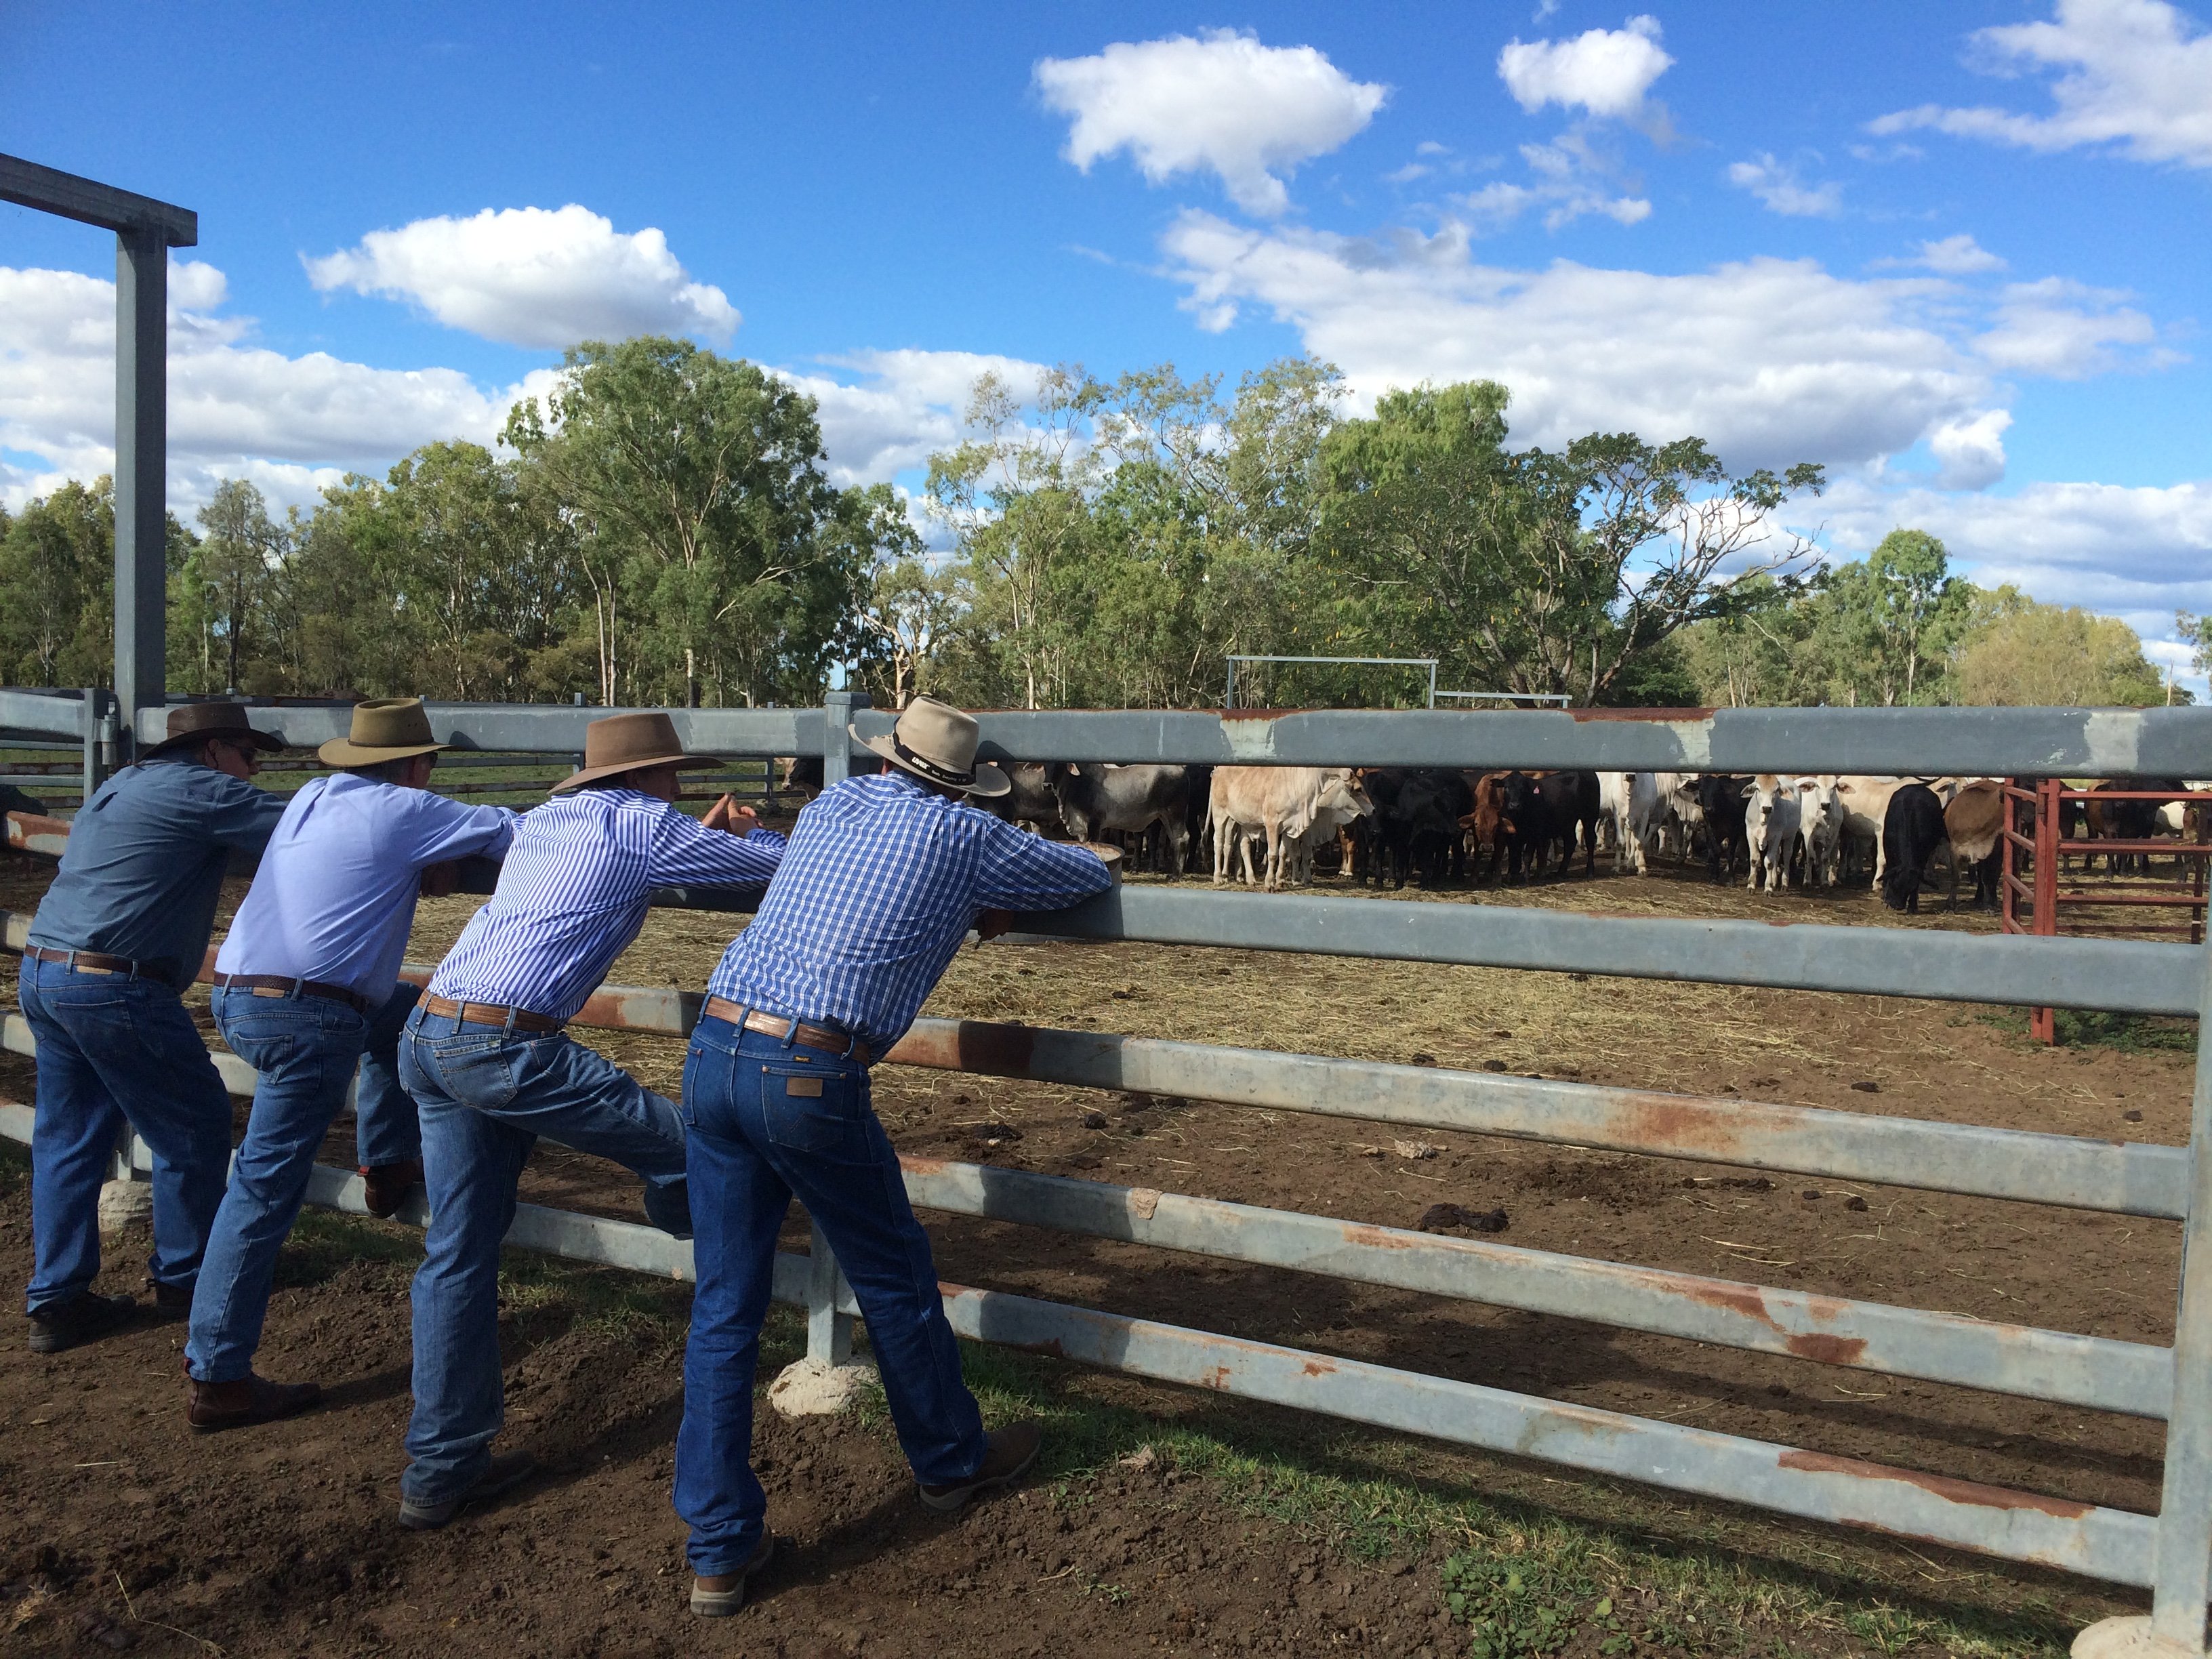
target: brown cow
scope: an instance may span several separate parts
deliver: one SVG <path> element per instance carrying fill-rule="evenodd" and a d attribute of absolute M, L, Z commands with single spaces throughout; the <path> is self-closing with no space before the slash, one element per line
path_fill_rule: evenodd
<path fill-rule="evenodd" d="M 1964 784 L 1943 808 L 1943 818 L 1949 847 L 1949 908 L 1955 908 L 1961 861 L 1973 869 L 1975 908 L 1995 908 L 1998 905 L 1999 846 L 2006 817 L 2001 783 L 1991 780 L 1980 780 Z"/>
<path fill-rule="evenodd" d="M 1501 865 L 1506 838 L 1513 829 L 1504 815 L 1500 787 L 1505 773 L 1462 773 L 1473 792 L 1474 809 L 1459 820 L 1460 828 L 1466 833 L 1468 880 L 1480 882 L 1485 879 L 1484 854 L 1488 854 L 1488 877 L 1494 878 Z"/>

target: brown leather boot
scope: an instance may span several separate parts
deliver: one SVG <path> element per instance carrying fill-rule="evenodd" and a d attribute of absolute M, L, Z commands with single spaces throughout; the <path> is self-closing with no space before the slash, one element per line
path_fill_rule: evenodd
<path fill-rule="evenodd" d="M 721 1617 L 734 1614 L 744 1606 L 750 1580 L 766 1568 L 774 1558 L 776 1542 L 772 1534 L 764 1534 L 747 1560 L 731 1573 L 696 1576 L 690 1601 L 691 1613 L 704 1617 Z"/>
<path fill-rule="evenodd" d="M 364 1203 L 368 1213 L 378 1218 L 390 1218 L 400 1206 L 411 1189 L 423 1182 L 423 1167 L 419 1158 L 390 1164 L 362 1167 L 359 1171 L 364 1179 Z"/>
<path fill-rule="evenodd" d="M 188 1378 L 187 1421 L 195 1431 L 208 1431 L 261 1424 L 295 1415 L 321 1402 L 321 1390 L 317 1383 L 278 1383 L 251 1372 L 242 1379 L 210 1382 Z"/>
<path fill-rule="evenodd" d="M 943 1486 L 920 1485 L 921 1501 L 927 1509 L 941 1513 L 955 1511 L 981 1493 L 1009 1486 L 1028 1472 L 1036 1462 L 1042 1447 L 1042 1428 L 1036 1422 L 1024 1422 L 988 1432 L 986 1455 L 981 1468 L 967 1480 Z"/>

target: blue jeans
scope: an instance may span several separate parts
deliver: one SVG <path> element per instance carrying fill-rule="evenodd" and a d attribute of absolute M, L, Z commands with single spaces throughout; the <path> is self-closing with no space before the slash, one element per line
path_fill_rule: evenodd
<path fill-rule="evenodd" d="M 231 1103 L 205 1044 L 173 988 L 154 980 L 74 971 L 65 964 L 24 960 L 18 999 L 36 1041 L 37 1091 L 33 1145 L 33 1271 L 26 1303 L 31 1313 L 69 1299 L 90 1287 L 101 1266 L 96 1204 L 123 1127 L 126 1121 L 152 1152 L 153 1246 L 147 1269 L 155 1284 L 189 1288 L 194 1284 L 223 1189 L 230 1144 Z"/>
<path fill-rule="evenodd" d="M 189 1375 L 203 1382 L 228 1382 L 249 1375 L 262 1333 L 277 1254 L 297 1217 L 320 1144 L 340 1111 L 358 1066 L 356 1148 L 362 1164 L 403 1163 L 418 1155 L 420 1143 L 413 1103 L 398 1085 L 392 1064 L 400 1027 L 419 997 L 419 988 L 404 982 L 373 1017 L 329 998 L 298 994 L 273 997 L 228 988 L 217 988 L 211 1000 L 216 1023 L 229 1048 L 257 1070 L 258 1080 L 248 1125 L 218 1213 L 193 1301 L 185 1352 Z"/>
<path fill-rule="evenodd" d="M 975 1474 L 988 1449 L 978 1407 L 963 1381 L 957 1340 L 945 1316 L 929 1242 L 909 1206 L 896 1154 L 872 1109 L 867 1069 L 855 1061 L 702 1017 L 690 1039 L 683 1090 L 694 1212 L 696 1289 L 684 1365 L 684 1409 L 677 1443 L 673 1503 L 691 1529 L 687 1554 L 696 1574 L 733 1571 L 749 1558 L 763 1531 L 766 1496 L 749 1465 L 759 1330 L 770 1298 L 776 1237 L 794 1194 L 822 1229 L 860 1306 L 902 1448 L 923 1485 L 957 1484 Z"/>
<path fill-rule="evenodd" d="M 678 1237 L 690 1236 L 683 1127 L 673 1103 L 647 1090 L 609 1060 L 560 1033 L 538 1034 L 471 1024 L 418 1009 L 409 1022 L 399 1050 L 400 1075 L 420 1110 L 426 1186 L 432 1218 L 412 1291 L 413 1411 L 405 1441 L 411 1461 L 402 1479 L 403 1494 L 416 1503 L 441 1503 L 468 1491 L 489 1463 L 489 1446 L 503 1425 L 503 1384 L 497 1331 L 498 1249 L 514 1217 L 519 1176 L 539 1134 L 623 1164 L 645 1177 L 647 1219 Z"/>

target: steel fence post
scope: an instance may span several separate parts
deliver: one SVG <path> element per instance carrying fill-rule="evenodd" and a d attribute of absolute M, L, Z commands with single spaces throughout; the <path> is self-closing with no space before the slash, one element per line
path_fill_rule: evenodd
<path fill-rule="evenodd" d="M 2152 1638 L 2191 1656 L 2203 1654 L 2208 1595 L 2212 1594 L 2212 980 L 2208 980 L 2202 995 L 2192 1105 L 2191 1149 L 2192 1165 L 2189 1214 L 2184 1224 L 2184 1253 L 2175 1337 L 2173 1389 L 2165 1449 L 2163 1487 L 2157 1528 Z"/>
<path fill-rule="evenodd" d="M 2032 922 L 2034 934 L 2055 937 L 2057 933 L 2057 894 L 2063 823 L 2063 778 L 2045 778 L 2038 783 L 2033 872 L 2035 890 Z M 2030 1036 L 2048 1044 L 2055 1043 L 2055 1009 L 2045 1006 L 2031 1010 Z"/>
<path fill-rule="evenodd" d="M 842 1366 L 851 1362 L 854 1319 L 837 1311 L 837 1304 L 846 1285 L 833 1254 L 818 1223 L 811 1220 L 810 1266 L 807 1285 L 807 1358 L 824 1366 Z M 823 714 L 822 751 L 825 791 L 850 776 L 850 739 L 847 730 L 854 710 L 869 706 L 867 696 L 848 690 L 833 690 L 826 693 Z"/>

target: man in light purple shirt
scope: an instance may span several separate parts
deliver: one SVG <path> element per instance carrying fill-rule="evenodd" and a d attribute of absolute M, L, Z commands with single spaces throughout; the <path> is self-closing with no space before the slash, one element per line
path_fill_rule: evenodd
<path fill-rule="evenodd" d="M 213 1011 L 227 1044 L 258 1073 L 252 1113 L 194 1292 L 187 1344 L 187 1421 L 199 1431 L 263 1422 L 308 1407 L 320 1398 L 315 1383 L 274 1383 L 252 1371 L 277 1251 L 295 1219 L 318 1151 L 360 1066 L 356 1141 L 363 1164 L 386 1188 L 369 1206 L 388 1213 L 421 1167 L 416 1110 L 392 1069 L 398 1032 L 418 994 L 397 980 L 426 869 L 469 855 L 504 853 L 519 817 L 503 808 L 463 805 L 427 790 L 439 744 L 420 699 L 391 699 L 356 705 L 349 738 L 323 744 L 319 757 L 343 770 L 305 784 L 289 801 L 217 957 Z"/>

